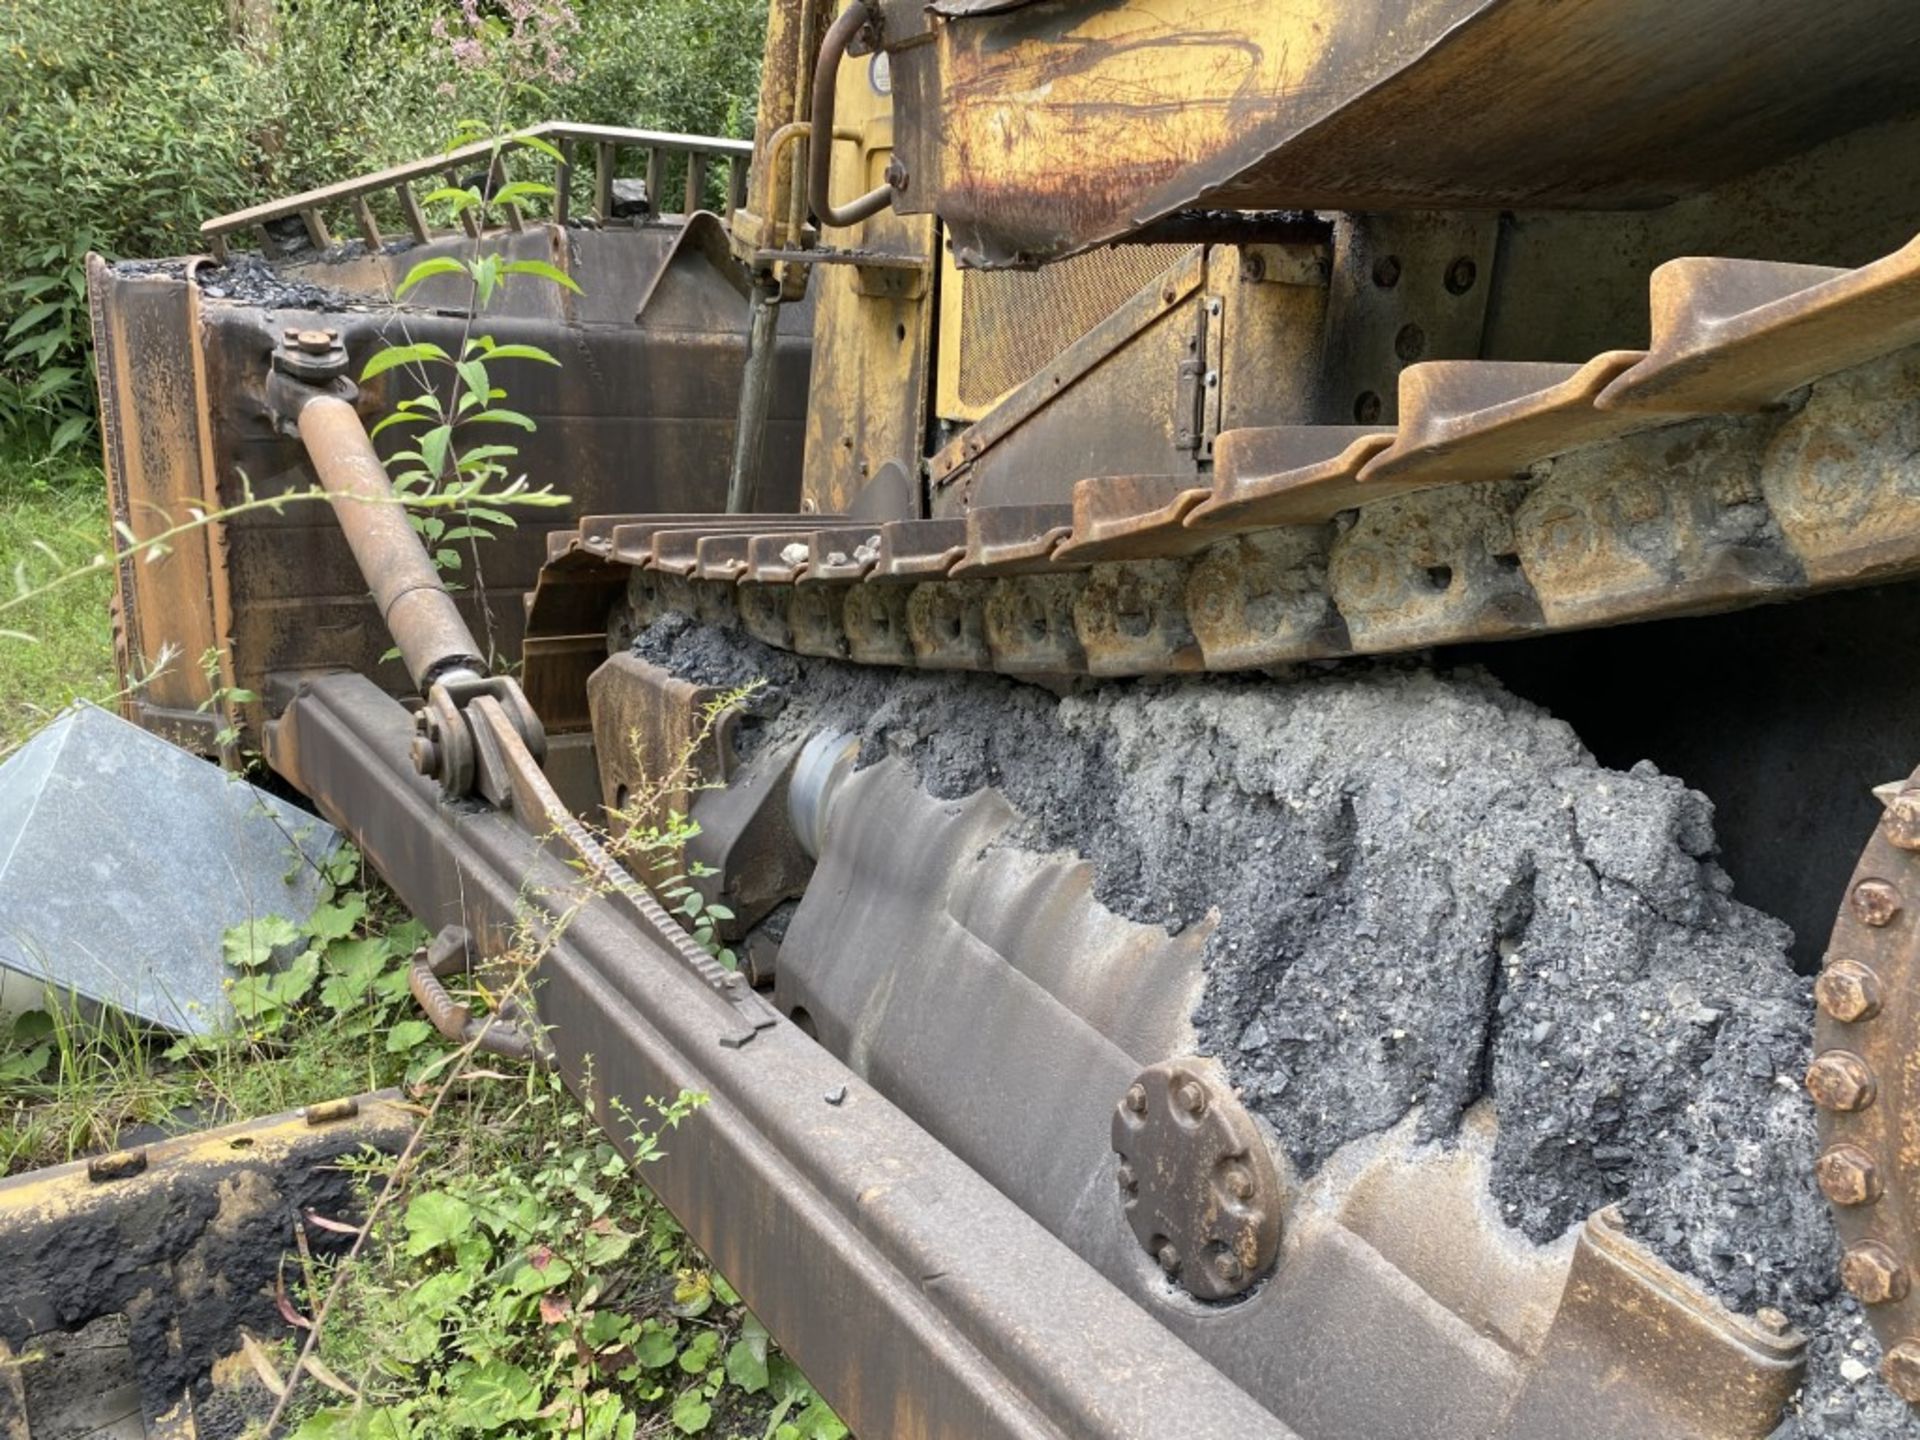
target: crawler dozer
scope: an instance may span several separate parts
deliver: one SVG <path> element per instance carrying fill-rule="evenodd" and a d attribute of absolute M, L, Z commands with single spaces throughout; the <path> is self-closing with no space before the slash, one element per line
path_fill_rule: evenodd
<path fill-rule="evenodd" d="M 535 1003 L 555 1064 L 603 1112 L 687 1087 L 711 1094 L 649 1180 L 859 1435 L 1453 1440 L 1920 1436 L 1920 786 L 1913 721 L 1920 502 L 1920 7 L 1892 0 L 775 0 L 753 144 L 553 124 L 503 163 L 560 169 L 555 210 L 435 233 L 411 187 L 483 157 L 441 156 L 207 223 L 205 256 L 92 273 L 112 504 L 136 538 L 242 498 L 322 487 L 334 504 L 247 511 L 120 573 L 117 603 L 129 716 L 193 748 L 249 750 L 352 836 L 417 915 L 485 958 L 537 907 L 597 878 L 541 967 Z M 515 396 L 540 425 L 518 462 L 573 506 L 524 517 L 449 589 L 392 497 L 372 427 L 410 393 L 403 370 L 354 383 L 383 344 L 462 334 L 466 293 L 445 277 L 385 299 L 420 259 L 479 250 L 560 266 L 585 293 L 514 286 L 490 326 L 562 359 Z M 611 819 L 702 735 L 690 847 L 738 964 L 720 965 L 607 850 Z"/>

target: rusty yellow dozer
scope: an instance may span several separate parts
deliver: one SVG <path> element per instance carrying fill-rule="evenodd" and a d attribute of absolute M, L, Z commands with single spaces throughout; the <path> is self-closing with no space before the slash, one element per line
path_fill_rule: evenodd
<path fill-rule="evenodd" d="M 774 0 L 754 143 L 552 124 L 506 158 L 560 168 L 554 214 L 433 232 L 412 186 L 491 152 L 427 160 L 207 223 L 207 256 L 92 272 L 113 505 L 137 539 L 187 510 L 322 486 L 333 505 L 251 510 L 120 574 L 117 614 L 132 719 L 201 751 L 250 746 L 363 849 L 417 915 L 487 956 L 536 908 L 595 882 L 541 967 L 535 1003 L 558 1066 L 602 1110 L 689 1088 L 712 1095 L 649 1179 L 856 1433 L 869 1437 L 1295 1437 L 1299 1440 L 1593 1440 L 1920 1437 L 1920 921 L 1920 785 L 1912 727 L 1920 504 L 1920 6 L 1889 0 Z M 515 394 L 539 425 L 518 462 L 572 498 L 571 513 L 504 534 L 452 594 L 394 499 L 372 425 L 413 393 L 404 369 L 353 383 L 383 344 L 461 336 L 466 295 L 453 278 L 384 298 L 423 257 L 484 252 L 551 262 L 584 291 L 511 291 L 490 325 L 563 361 Z M 737 697 L 702 755 L 690 851 L 739 967 L 721 966 L 607 850 L 607 830 L 692 741 L 714 695 Z"/>

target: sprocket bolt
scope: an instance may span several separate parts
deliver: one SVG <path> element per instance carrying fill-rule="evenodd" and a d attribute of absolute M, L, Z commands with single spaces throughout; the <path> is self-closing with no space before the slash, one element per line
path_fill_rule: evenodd
<path fill-rule="evenodd" d="M 1865 966 L 1854 961 L 1840 960 L 1830 964 L 1816 982 L 1815 995 L 1820 1007 L 1834 1019 L 1842 1023 L 1856 1023 L 1873 1018 L 1881 1010 L 1881 994 L 1877 976 Z"/>
<path fill-rule="evenodd" d="M 1815 1060 L 1806 1075 L 1805 1084 L 1816 1104 L 1829 1111 L 1852 1113 L 1868 1108 L 1875 1098 L 1877 1083 L 1872 1071 L 1864 1060 L 1848 1051 L 1836 1050 L 1827 1052 Z"/>
<path fill-rule="evenodd" d="M 1887 803 L 1884 821 L 1889 841 L 1898 848 L 1909 851 L 1920 850 L 1920 789 L 1907 787 Z"/>
<path fill-rule="evenodd" d="M 1891 884 L 1881 880 L 1865 880 L 1855 887 L 1851 899 L 1854 913 L 1863 924 L 1875 928 L 1885 927 L 1898 917 L 1903 908 L 1900 892 Z"/>
<path fill-rule="evenodd" d="M 1897 1344 L 1887 1353 L 1881 1369 L 1882 1376 L 1894 1393 L 1909 1404 L 1920 1405 L 1920 1340 L 1908 1339 Z"/>
<path fill-rule="evenodd" d="M 1842 1145 L 1823 1153 L 1816 1163 L 1816 1177 L 1823 1193 L 1832 1204 L 1842 1207 L 1856 1207 L 1876 1202 L 1883 1192 L 1878 1170 L 1871 1156 L 1856 1146 Z"/>
<path fill-rule="evenodd" d="M 1204 1114 L 1206 1106 L 1205 1092 L 1200 1085 L 1192 1081 L 1187 1081 L 1179 1086 L 1176 1095 L 1181 1108 L 1190 1115 L 1197 1117 Z"/>
<path fill-rule="evenodd" d="M 1865 1305 L 1891 1304 L 1907 1297 L 1910 1290 L 1910 1280 L 1907 1270 L 1885 1245 L 1869 1241 L 1847 1248 L 1841 1262 L 1841 1276 L 1848 1290 Z"/>
<path fill-rule="evenodd" d="M 1160 1247 L 1157 1253 L 1157 1259 L 1163 1271 L 1170 1275 L 1176 1273 L 1180 1266 L 1181 1258 L 1177 1249 L 1170 1241 Z"/>
<path fill-rule="evenodd" d="M 1145 1115 L 1147 1107 L 1147 1094 L 1145 1088 L 1138 1084 L 1134 1084 L 1127 1092 L 1124 1103 L 1127 1111 L 1135 1115 Z"/>

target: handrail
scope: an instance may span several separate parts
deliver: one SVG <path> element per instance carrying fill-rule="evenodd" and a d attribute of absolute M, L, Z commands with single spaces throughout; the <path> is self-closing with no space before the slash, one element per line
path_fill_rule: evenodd
<path fill-rule="evenodd" d="M 351 205 L 359 231 L 370 247 L 378 249 L 384 241 L 367 198 L 384 191 L 394 192 L 413 238 L 422 243 L 432 237 L 411 182 L 440 177 L 474 163 L 485 163 L 536 138 L 557 146 L 563 155 L 556 178 L 555 220 L 564 223 L 569 209 L 567 189 L 576 145 L 594 146 L 596 161 L 596 213 L 603 223 L 610 218 L 614 162 L 619 149 L 647 150 L 649 200 L 658 204 L 663 156 L 688 155 L 687 214 L 701 208 L 709 164 L 716 160 L 729 166 L 728 215 L 744 196 L 753 147 L 750 141 L 567 122 L 546 122 L 494 141 L 479 142 L 208 220 L 199 229 L 215 259 L 225 263 L 229 235 L 298 215 L 316 247 L 325 248 L 334 243 L 323 211 L 330 206 Z M 518 210 L 508 205 L 505 217 L 509 230 L 523 228 Z M 471 215 L 465 217 L 470 233 L 478 233 Z"/>
<path fill-rule="evenodd" d="M 854 39 L 871 23 L 871 12 L 863 0 L 856 0 L 836 20 L 825 36 L 815 72 L 811 134 L 833 134 L 839 67 Z M 835 207 L 831 200 L 832 144 L 812 144 L 809 153 L 809 202 L 817 221 L 825 228 L 852 228 L 886 209 L 893 200 L 892 185 L 883 185 L 843 207 Z"/>

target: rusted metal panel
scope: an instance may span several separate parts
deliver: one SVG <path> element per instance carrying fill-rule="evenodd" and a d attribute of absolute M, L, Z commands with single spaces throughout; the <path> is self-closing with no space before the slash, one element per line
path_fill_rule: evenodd
<path fill-rule="evenodd" d="M 645 800 L 644 813 L 630 817 L 633 822 L 664 827 L 670 814 L 688 815 L 692 809 L 695 787 L 705 783 L 723 784 L 730 776 L 729 745 L 719 730 L 705 731 L 706 713 L 720 692 L 673 679 L 631 654 L 619 654 L 605 660 L 587 685 L 600 773 L 601 799 L 608 811 L 628 812 Z M 688 766 L 687 784 L 673 790 L 657 793 L 659 778 L 681 773 Z M 616 821 L 624 834 L 629 820 Z"/>
<path fill-rule="evenodd" d="M 804 497 L 814 511 L 876 519 L 911 519 L 923 513 L 919 474 L 927 411 L 934 313 L 933 267 L 938 250 L 935 222 L 925 217 L 904 217 L 885 209 L 847 230 L 833 232 L 836 241 L 874 259 L 909 263 L 911 268 L 853 265 L 816 265 L 809 281 L 814 307 L 815 377 L 807 418 Z M 873 56 L 847 57 L 840 66 L 835 125 L 829 148 L 833 194 L 855 196 L 885 186 L 894 146 L 893 98 L 875 80 Z M 813 156 L 822 153 L 810 138 Z"/>
<path fill-rule="evenodd" d="M 905 37 L 892 56 L 898 85 L 921 102 L 903 110 L 901 149 L 916 182 L 896 203 L 943 217 L 964 263 L 1014 265 L 1077 252 L 1190 208 L 1491 209 L 1521 205 L 1615 209 L 1657 205 L 1785 157 L 1829 136 L 1908 111 L 1907 77 L 1920 50 L 1920 18 L 1900 0 L 1865 0 L 1815 13 L 1793 0 L 1717 0 L 1680 9 L 1648 0 L 1571 7 L 1548 0 L 1175 0 L 1116 0 L 954 16 L 935 26 L 933 45 Z"/>
<path fill-rule="evenodd" d="M 488 325 L 499 341 L 537 343 L 560 357 L 561 368 L 527 365 L 496 377 L 540 429 L 522 438 L 521 466 L 572 498 L 572 514 L 722 509 L 747 311 L 732 281 L 699 252 L 673 248 L 674 228 L 561 232 L 542 226 L 494 240 L 511 254 L 557 259 L 582 282 L 584 299 L 544 284 L 509 286 Z M 386 341 L 394 320 L 381 310 L 309 312 L 206 297 L 194 280 L 166 274 L 128 274 L 100 264 L 92 272 L 95 312 L 102 335 L 109 457 L 117 503 L 140 536 L 189 512 L 312 487 L 316 480 L 298 441 L 277 431 L 264 402 L 265 357 L 288 325 L 338 329 L 355 370 Z M 218 684 L 266 693 L 268 675 L 345 668 L 376 675 L 396 694 L 412 688 L 403 667 L 383 658 L 388 646 L 341 528 L 320 504 L 292 503 L 280 514 L 261 510 L 182 538 L 167 559 L 121 576 L 122 671 L 134 681 L 130 711 L 206 749 L 223 720 L 194 714 L 211 690 L 198 662 L 210 650 L 223 656 Z M 461 614 L 485 651 L 509 659 L 518 656 L 527 616 L 523 600 L 547 558 L 546 527 L 569 513 L 537 511 L 463 558 Z M 807 387 L 807 306 L 795 306 L 784 327 L 766 502 L 783 507 L 798 502 L 798 442 Z M 424 252 L 420 250 L 289 267 L 288 279 L 385 293 Z M 466 301 L 422 285 L 419 308 L 403 312 L 408 338 L 456 344 L 463 321 L 437 307 Z M 361 404 L 369 419 L 406 392 L 398 370 L 371 385 Z M 583 677 L 570 672 L 543 702 L 562 708 Z M 595 601 L 591 631 L 603 633 L 607 606 Z M 153 659 L 169 649 L 177 658 L 149 679 Z M 644 290 L 650 305 L 633 324 L 634 296 Z M 249 706 L 241 719 L 256 727 L 264 712 Z"/>
<path fill-rule="evenodd" d="M 1001 471 L 1008 462 L 994 451 L 1030 424 L 1048 432 L 1039 439 L 1025 437 L 1025 466 L 1031 466 L 1035 449 L 1051 455 L 1053 470 L 1080 468 L 1081 475 L 1102 473 L 1099 451 L 1133 457 L 1137 469 L 1141 455 L 1166 452 L 1170 471 L 1175 468 L 1175 388 L 1180 364 L 1197 352 L 1199 331 L 1195 297 L 1205 283 L 1205 249 L 1195 246 L 933 457 L 928 464 L 937 514 L 952 514 L 974 505 L 1068 498 L 1069 488 L 1054 486 L 1060 494 L 1036 493 L 1029 471 L 1019 478 L 977 475 L 982 466 Z M 1003 323 L 1019 323 L 1010 314 Z"/>
<path fill-rule="evenodd" d="M 1499 1440 L 1523 1440 L 1536 1435 L 1575 1434 L 1598 1440 L 1635 1440 L 1648 1434 L 1763 1435 L 1771 1433 L 1800 1382 L 1804 1342 L 1787 1330 L 1736 1317 L 1625 1237 L 1618 1214 L 1603 1210 L 1584 1226 L 1539 1366 L 1498 1434 Z"/>
<path fill-rule="evenodd" d="M 96 255 L 88 263 L 110 505 L 116 526 L 126 526 L 136 542 L 188 521 L 192 508 L 211 509 L 210 483 L 205 466 L 206 416 L 205 375 L 196 344 L 202 300 L 192 283 L 159 276 L 123 278 Z M 141 721 L 149 709 L 177 718 L 167 729 L 174 734 L 210 699 L 212 684 L 200 668 L 200 657 L 219 646 L 224 634 L 213 602 L 217 570 L 215 541 L 205 529 L 180 536 L 164 557 L 146 565 L 132 555 L 116 568 L 117 657 L 123 681 L 132 683 L 124 702 L 129 718 Z M 179 738 L 209 743 L 219 720 L 209 715 Z"/>

